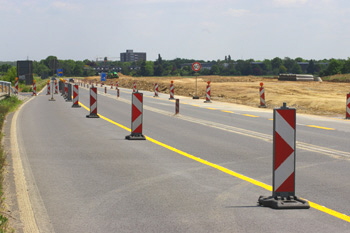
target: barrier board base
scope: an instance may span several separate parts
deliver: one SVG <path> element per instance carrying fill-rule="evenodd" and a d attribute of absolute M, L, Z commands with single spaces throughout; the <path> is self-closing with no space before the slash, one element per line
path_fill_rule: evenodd
<path fill-rule="evenodd" d="M 204 101 L 204 103 L 213 103 L 210 101 Z"/>
<path fill-rule="evenodd" d="M 274 197 L 272 196 L 268 197 L 260 196 L 258 200 L 258 205 L 266 207 L 270 207 L 274 209 L 309 209 L 310 207 L 309 203 L 307 201 L 300 199 L 295 196 L 287 197 L 284 198 L 280 197 Z"/>
<path fill-rule="evenodd" d="M 99 116 L 95 114 L 90 114 L 85 116 L 87 117 L 85 118 L 99 118 Z"/>
<path fill-rule="evenodd" d="M 259 108 L 267 108 L 267 106 L 265 105 L 260 105 Z"/>
<path fill-rule="evenodd" d="M 131 134 L 127 136 L 125 136 L 125 139 L 130 140 L 146 140 L 145 136 L 141 134 Z"/>
<path fill-rule="evenodd" d="M 199 99 L 199 96 L 193 96 L 193 99 Z"/>
<path fill-rule="evenodd" d="M 175 98 L 169 98 L 169 100 L 175 100 Z"/>
<path fill-rule="evenodd" d="M 73 108 L 80 108 L 81 106 L 77 104 L 73 104 L 72 107 Z"/>
<path fill-rule="evenodd" d="M 55 99 L 54 98 L 50 98 L 49 101 L 55 101 Z"/>

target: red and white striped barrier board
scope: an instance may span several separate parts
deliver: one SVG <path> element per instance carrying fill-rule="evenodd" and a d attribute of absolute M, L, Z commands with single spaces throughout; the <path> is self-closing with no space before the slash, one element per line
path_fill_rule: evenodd
<path fill-rule="evenodd" d="M 47 94 L 45 95 L 50 95 L 51 93 L 50 82 L 47 82 Z"/>
<path fill-rule="evenodd" d="M 33 92 L 32 96 L 37 96 L 37 92 L 36 83 L 35 80 L 32 85 Z"/>
<path fill-rule="evenodd" d="M 97 89 L 96 87 L 92 87 L 91 89 L 90 87 L 90 114 L 85 116 L 88 118 L 99 118 L 98 114 L 97 113 Z"/>
<path fill-rule="evenodd" d="M 265 96 L 265 92 L 262 81 L 260 84 L 259 95 L 260 93 L 260 106 L 258 107 L 265 108 L 266 108 Z"/>
<path fill-rule="evenodd" d="M 57 80 L 54 81 L 55 89 L 55 94 L 59 94 L 58 93 L 59 88 Z"/>
<path fill-rule="evenodd" d="M 64 98 L 67 98 L 68 94 L 68 83 L 64 83 Z"/>
<path fill-rule="evenodd" d="M 131 126 L 131 134 L 125 137 L 126 139 L 131 140 L 144 140 L 146 139 L 142 133 L 143 121 L 143 93 L 135 92 L 133 93 L 132 94 L 132 107 Z"/>
<path fill-rule="evenodd" d="M 346 119 L 350 119 L 350 93 L 348 94 L 347 94 L 346 109 Z"/>
<path fill-rule="evenodd" d="M 171 81 L 170 88 L 170 96 L 169 100 L 173 100 L 174 98 L 174 81 Z"/>
<path fill-rule="evenodd" d="M 19 88 L 18 87 L 19 81 L 18 76 L 15 80 L 15 91 L 16 93 L 14 94 L 18 94 L 19 92 Z"/>
<path fill-rule="evenodd" d="M 180 103 L 179 99 L 176 99 L 175 104 L 175 115 L 179 114 L 179 107 Z"/>
<path fill-rule="evenodd" d="M 205 103 L 211 103 L 211 88 L 210 83 L 212 82 L 208 81 L 207 84 L 208 84 L 206 88 L 206 101 L 203 102 Z"/>
<path fill-rule="evenodd" d="M 119 87 L 119 82 L 117 80 L 116 85 L 116 89 L 120 88 Z"/>
<path fill-rule="evenodd" d="M 135 81 L 133 84 L 133 92 L 132 90 L 133 94 L 135 92 L 137 92 L 137 86 Z"/>
<path fill-rule="evenodd" d="M 111 89 L 113 89 L 113 82 L 111 85 Z"/>
<path fill-rule="evenodd" d="M 273 192 L 272 197 L 259 197 L 259 204 L 277 209 L 305 209 L 310 208 L 308 202 L 300 199 L 295 196 L 295 163 L 296 155 L 295 157 L 296 141 L 296 110 L 293 108 L 288 108 L 285 103 L 280 109 L 274 109 L 274 118 L 273 125 L 274 129 L 273 140 Z"/>
<path fill-rule="evenodd" d="M 152 97 L 159 97 L 158 92 L 159 94 L 159 87 L 158 83 L 155 83 L 154 86 L 154 96 Z"/>
<path fill-rule="evenodd" d="M 81 106 L 79 104 L 79 85 L 75 84 L 77 85 L 73 85 L 73 103 L 72 107 L 75 108 L 80 108 Z"/>

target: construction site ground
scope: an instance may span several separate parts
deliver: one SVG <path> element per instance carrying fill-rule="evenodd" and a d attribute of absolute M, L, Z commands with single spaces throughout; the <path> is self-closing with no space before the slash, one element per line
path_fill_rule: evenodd
<path fill-rule="evenodd" d="M 211 101 L 216 101 L 240 104 L 258 108 L 260 104 L 260 97 L 259 93 L 260 83 L 264 83 L 266 106 L 271 109 L 280 107 L 285 101 L 289 107 L 296 108 L 298 113 L 302 113 L 326 116 L 339 117 L 345 117 L 346 109 L 346 96 L 350 90 L 350 83 L 339 82 L 293 81 L 280 81 L 276 78 L 249 76 L 208 76 L 188 77 L 133 77 L 120 74 L 118 79 L 109 79 L 103 84 L 110 85 L 115 85 L 117 81 L 120 87 L 128 88 L 132 89 L 133 83 L 136 82 L 138 90 L 154 91 L 154 84 L 158 83 L 160 93 L 169 93 L 170 82 L 174 80 L 175 92 L 175 97 L 177 95 L 190 97 L 196 95 L 196 78 L 197 80 L 197 94 L 201 99 L 205 100 L 205 94 L 208 80 L 210 81 L 211 91 Z M 101 83 L 99 76 L 83 78 L 84 80 Z"/>

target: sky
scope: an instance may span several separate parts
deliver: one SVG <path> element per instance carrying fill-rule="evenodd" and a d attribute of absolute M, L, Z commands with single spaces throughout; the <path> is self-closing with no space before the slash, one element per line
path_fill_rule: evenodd
<path fill-rule="evenodd" d="M 233 60 L 244 59 L 258 60 L 289 57 L 320 60 L 333 58 L 346 59 L 350 56 L 350 0 L 344 0 L 97 0 L 0 0 L 0 61 L 33 60 L 39 61 L 50 56 L 55 56 L 59 59 L 88 60 L 102 59 L 107 56 L 109 60 L 119 60 L 120 54 L 128 49 L 147 53 L 147 60 L 156 61 L 159 53 L 164 60 L 183 58 L 209 61 L 222 60 L 229 54 Z"/>

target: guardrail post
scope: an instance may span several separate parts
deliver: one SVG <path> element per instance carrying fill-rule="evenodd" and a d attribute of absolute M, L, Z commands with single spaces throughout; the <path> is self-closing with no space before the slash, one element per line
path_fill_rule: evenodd
<path fill-rule="evenodd" d="M 175 115 L 179 114 L 179 107 L 180 103 L 179 99 L 176 99 L 175 104 Z"/>
<path fill-rule="evenodd" d="M 273 114 L 274 116 L 273 123 L 273 191 L 272 196 L 268 197 L 260 196 L 257 202 L 262 206 L 270 207 L 276 209 L 306 209 L 310 208 L 309 204 L 307 201 L 297 198 L 295 194 L 295 168 L 296 160 L 295 151 L 296 139 L 295 137 L 296 133 L 295 129 L 296 123 L 296 109 L 287 107 L 285 102 L 281 108 L 275 108 Z"/>

